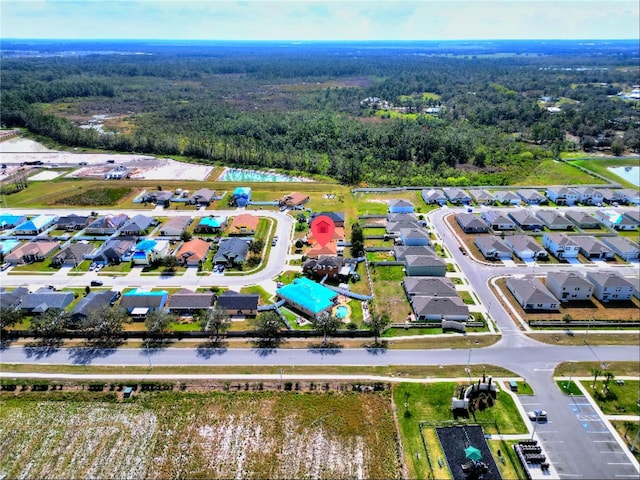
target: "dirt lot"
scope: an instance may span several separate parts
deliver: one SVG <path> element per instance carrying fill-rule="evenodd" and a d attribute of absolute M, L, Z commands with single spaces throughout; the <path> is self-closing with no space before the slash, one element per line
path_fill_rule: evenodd
<path fill-rule="evenodd" d="M 31 162 L 42 162 L 41 168 L 61 168 L 78 167 L 65 176 L 72 178 L 104 178 L 107 173 L 120 165 L 124 165 L 130 178 L 137 179 L 160 180 L 205 180 L 214 170 L 213 166 L 201 165 L 178 162 L 168 158 L 158 158 L 150 156 L 133 154 L 129 155 L 121 154 L 98 154 L 63 152 L 55 152 L 34 141 L 21 138 L 12 138 L 0 143 L 0 152 L 2 156 L 2 163 L 7 164 L 6 175 L 10 175 L 21 168 L 21 164 Z"/>

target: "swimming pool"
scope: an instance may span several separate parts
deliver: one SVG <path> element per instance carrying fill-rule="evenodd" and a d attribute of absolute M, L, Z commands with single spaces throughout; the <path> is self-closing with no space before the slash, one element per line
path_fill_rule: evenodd
<path fill-rule="evenodd" d="M 335 317 L 339 319 L 344 319 L 347 315 L 349 311 L 347 307 L 343 305 L 341 305 L 335 308 Z"/>
<path fill-rule="evenodd" d="M 286 175 L 274 172 L 267 172 L 243 169 L 231 168 L 226 168 L 218 178 L 218 181 L 256 182 L 311 182 L 312 180 L 305 178 Z"/>

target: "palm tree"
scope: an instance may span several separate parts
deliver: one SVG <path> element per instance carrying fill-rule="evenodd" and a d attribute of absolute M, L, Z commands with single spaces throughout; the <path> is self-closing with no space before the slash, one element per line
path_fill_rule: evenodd
<path fill-rule="evenodd" d="M 593 368 L 591 372 L 594 376 L 594 379 L 592 387 L 593 388 L 595 389 L 596 384 L 598 376 L 602 374 L 602 372 L 601 370 L 597 368 Z"/>
<path fill-rule="evenodd" d="M 615 375 L 611 372 L 607 370 L 604 374 L 605 375 L 605 379 L 603 383 L 604 387 L 605 395 L 608 391 L 609 393 L 609 387 L 608 389 L 609 382 L 615 378 Z"/>
<path fill-rule="evenodd" d="M 389 314 L 386 312 L 382 312 L 379 314 L 372 311 L 369 323 L 369 327 L 371 331 L 374 335 L 374 345 L 378 345 L 378 340 L 383 330 L 389 325 L 390 321 Z"/>

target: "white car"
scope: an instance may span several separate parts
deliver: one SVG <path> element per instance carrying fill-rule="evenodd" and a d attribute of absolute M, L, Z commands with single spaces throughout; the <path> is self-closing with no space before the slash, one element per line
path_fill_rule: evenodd
<path fill-rule="evenodd" d="M 536 422 L 547 421 L 547 412 L 543 410 L 533 410 L 535 411 L 531 411 L 527 412 L 528 416 L 530 420 Z"/>

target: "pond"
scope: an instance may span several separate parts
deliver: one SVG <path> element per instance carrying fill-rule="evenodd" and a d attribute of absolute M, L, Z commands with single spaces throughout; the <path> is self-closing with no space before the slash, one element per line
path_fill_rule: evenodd
<path fill-rule="evenodd" d="M 314 180 L 306 178 L 286 175 L 270 171 L 260 171 L 232 168 L 226 168 L 218 178 L 218 181 L 251 182 L 310 182 Z"/>
<path fill-rule="evenodd" d="M 610 167 L 608 168 L 611 172 L 629 182 L 636 186 L 640 186 L 640 166 L 621 166 L 619 167 Z"/>

